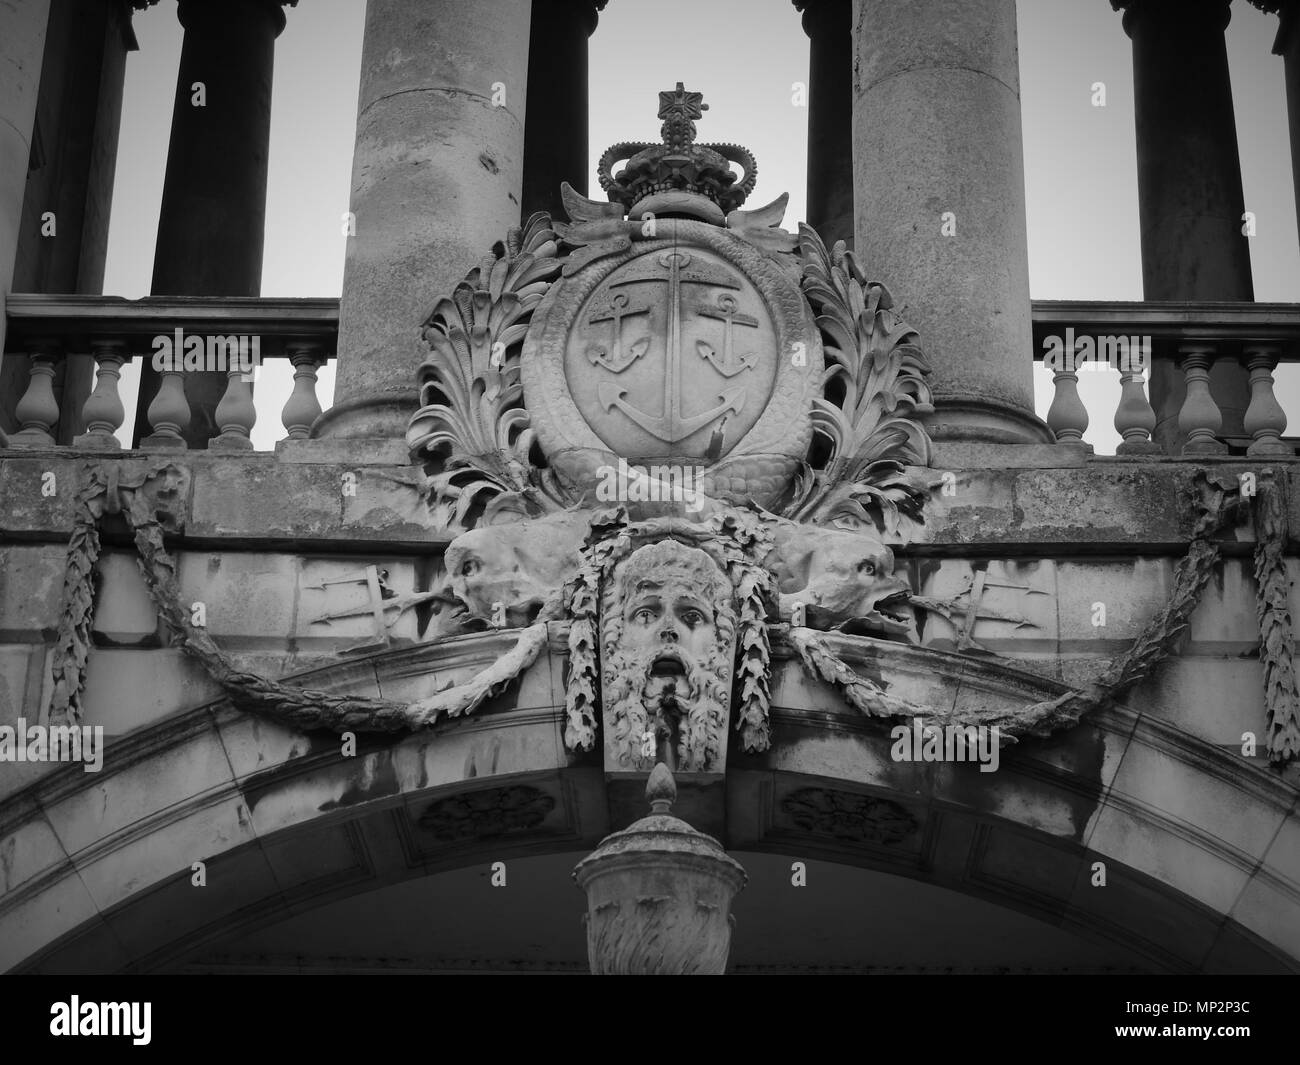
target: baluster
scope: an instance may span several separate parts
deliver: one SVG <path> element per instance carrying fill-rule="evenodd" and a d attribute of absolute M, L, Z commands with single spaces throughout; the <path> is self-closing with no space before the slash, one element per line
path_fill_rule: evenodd
<path fill-rule="evenodd" d="M 97 375 L 94 389 L 82 408 L 86 431 L 74 439 L 74 445 L 83 448 L 99 450 L 120 449 L 121 445 L 115 434 L 122 424 L 125 412 L 119 393 L 120 372 L 125 359 L 123 342 L 114 340 L 95 340 L 92 345 L 97 367 Z"/>
<path fill-rule="evenodd" d="M 49 447 L 55 444 L 54 429 L 61 413 L 53 389 L 53 380 L 59 353 L 53 342 L 39 342 L 34 345 L 30 357 L 29 382 L 26 392 L 15 408 L 15 415 L 20 427 L 11 439 L 11 445 L 23 447 Z"/>
<path fill-rule="evenodd" d="M 1281 436 L 1287 425 L 1287 416 L 1275 397 L 1273 372 L 1278 362 L 1279 349 L 1276 344 L 1248 343 L 1243 346 L 1242 360 L 1248 369 L 1251 393 L 1248 407 L 1244 417 L 1244 429 L 1254 438 L 1246 450 L 1248 456 L 1293 456 L 1295 452 L 1292 446 L 1282 441 Z"/>
<path fill-rule="evenodd" d="M 1058 443 L 1080 442 L 1089 422 L 1089 415 L 1078 394 L 1077 359 L 1077 350 L 1065 356 L 1063 367 L 1053 370 L 1055 394 L 1046 416 L 1046 421 L 1055 434 Z"/>
<path fill-rule="evenodd" d="M 1160 445 L 1150 438 L 1157 422 L 1156 415 L 1147 397 L 1144 386 L 1144 371 L 1146 362 L 1141 351 L 1130 350 L 1122 359 L 1120 367 L 1121 395 L 1114 418 L 1113 424 L 1124 440 L 1117 446 L 1117 454 L 1155 454 L 1163 451 Z"/>
<path fill-rule="evenodd" d="M 215 411 L 215 422 L 221 433 L 208 444 L 210 450 L 252 450 L 251 429 L 257 420 L 253 401 L 252 372 L 236 367 L 227 371 L 228 379 L 227 388 Z"/>
<path fill-rule="evenodd" d="M 323 413 L 316 393 L 318 368 L 323 360 L 316 345 L 293 345 L 288 348 L 290 360 L 294 368 L 294 379 L 293 390 L 282 411 L 282 422 L 288 432 L 288 439 L 308 439 L 312 423 Z"/>
<path fill-rule="evenodd" d="M 147 414 L 153 433 L 139 441 L 142 448 L 165 450 L 187 450 L 188 446 L 183 434 L 190 424 L 191 414 L 182 379 L 181 354 L 176 352 L 170 368 L 162 370 L 158 392 L 149 406 Z"/>
<path fill-rule="evenodd" d="M 1179 346 L 1186 383 L 1186 395 L 1178 417 L 1178 426 L 1185 439 L 1182 454 L 1227 454 L 1228 446 L 1215 438 L 1222 427 L 1222 416 L 1209 388 L 1209 370 L 1214 360 L 1216 349 L 1214 345 L 1205 343 L 1187 343 Z"/>

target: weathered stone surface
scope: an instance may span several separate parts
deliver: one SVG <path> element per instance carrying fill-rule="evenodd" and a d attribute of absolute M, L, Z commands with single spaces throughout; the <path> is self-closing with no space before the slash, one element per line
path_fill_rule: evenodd
<path fill-rule="evenodd" d="M 1064 561 L 1057 563 L 1057 607 L 1061 649 L 1066 652 L 1119 654 L 1145 629 L 1152 616 L 1166 603 L 1173 584 L 1173 563 L 1166 559 L 1137 558 L 1120 562 Z"/>
<path fill-rule="evenodd" d="M 1172 746 L 1173 733 L 1165 726 L 1143 721 L 1137 729 L 1110 790 L 1108 802 L 1158 813 L 1194 827 L 1198 845 L 1231 854 L 1248 868 L 1264 857 L 1287 813 L 1276 805 L 1275 784 L 1262 785 L 1256 770 L 1236 752 L 1242 770 L 1232 778 L 1202 770 L 1206 754 L 1183 744 Z"/>
<path fill-rule="evenodd" d="M 1205 848 L 1189 835 L 1166 831 L 1150 822 L 1135 822 L 1126 814 L 1107 806 L 1099 812 L 1089 840 L 1089 847 L 1101 854 L 1123 853 L 1134 868 L 1163 882 L 1181 882 L 1192 897 L 1221 913 L 1230 909 L 1249 879 L 1250 869 L 1226 859 L 1220 854 Z"/>
<path fill-rule="evenodd" d="M 6 804 L 6 826 L 0 832 L 0 897 L 15 891 L 39 875 L 63 863 L 67 859 L 63 849 L 49 824 L 30 799 Z"/>
<path fill-rule="evenodd" d="M 188 658 L 177 647 L 146 650 L 95 648 L 89 657 L 86 688 L 83 698 L 84 724 L 103 726 L 108 736 L 118 736 L 219 697 L 222 691 L 198 663 Z"/>
<path fill-rule="evenodd" d="M 506 0 L 489 0 L 476 6 L 472 16 L 444 0 L 414 6 L 398 0 L 383 0 L 367 7 L 350 210 L 356 215 L 356 234 L 348 242 L 341 310 L 336 406 L 317 423 L 317 436 L 400 438 L 415 407 L 414 371 L 420 361 L 418 326 L 439 296 L 450 291 L 473 263 L 519 219 L 523 155 L 529 7 Z M 411 203 L 438 203 L 440 210 L 411 212 Z"/>
<path fill-rule="evenodd" d="M 13 643 L 39 643 L 51 640 L 56 630 L 61 606 L 66 549 L 55 545 L 33 546 L 11 544 L 0 547 L 0 640 Z"/>
<path fill-rule="evenodd" d="M 0 969 L 7 971 L 63 934 L 99 916 L 93 899 L 80 879 L 74 876 L 65 876 L 55 880 L 40 892 L 31 894 L 20 900 L 0 916 L 5 932 L 0 939 Z"/>
<path fill-rule="evenodd" d="M 74 510 L 74 502 L 80 483 L 79 462 L 61 455 L 24 455 L 15 462 L 15 452 L 6 452 L 6 461 L 0 464 L 0 499 L 4 499 L 4 507 L 0 511 L 0 533 L 17 536 L 50 529 L 70 529 Z"/>
<path fill-rule="evenodd" d="M 104 917 L 116 937 L 135 958 L 147 957 L 155 951 L 166 951 L 168 947 L 216 922 L 234 930 L 251 917 L 264 917 L 286 909 L 278 898 L 278 886 L 260 845 L 246 845 L 232 849 L 219 849 L 205 860 L 207 887 L 192 887 L 190 867 L 166 878 L 166 864 L 160 860 L 155 870 L 164 874 L 156 889 L 146 897 L 136 893 L 130 902 Z M 194 818 L 194 840 L 217 839 L 225 826 L 202 810 Z M 195 905 L 194 892 L 203 891 L 201 907 Z M 105 859 L 105 879 L 110 881 L 111 864 Z M 154 958 L 153 964 L 163 962 L 164 958 Z"/>
<path fill-rule="evenodd" d="M 349 470 L 330 467 L 246 462 L 243 458 L 196 471 L 191 514 L 186 530 L 193 536 L 230 537 L 250 536 L 256 529 L 263 538 L 301 537 L 328 538 L 339 536 L 343 510 L 343 475 Z M 291 498 L 293 507 L 284 505 Z"/>
<path fill-rule="evenodd" d="M 224 788 L 231 780 L 231 769 L 217 732 L 205 721 L 186 720 L 181 727 L 185 740 L 181 745 L 169 747 L 166 758 L 146 758 L 120 765 L 116 764 L 125 751 L 137 748 L 110 744 L 105 752 L 103 772 L 94 775 L 75 771 L 92 782 L 43 805 L 48 819 L 68 854 L 75 859 L 80 852 L 111 833 L 128 829 L 160 810 L 177 807 Z M 164 733 L 150 738 L 153 743 L 166 743 L 169 738 Z"/>
<path fill-rule="evenodd" d="M 183 815 L 156 826 L 152 832 L 129 841 L 99 858 L 78 863 L 78 874 L 100 910 L 104 911 L 152 886 L 173 878 L 185 879 L 187 889 L 200 890 L 189 884 L 193 862 L 205 861 L 255 839 L 242 798 L 235 796 L 213 803 L 198 804 L 185 810 Z M 250 898 L 260 898 L 271 883 L 268 870 L 268 885 L 248 885 Z M 231 886 L 221 882 L 215 875 L 208 877 L 208 889 Z M 161 912 L 154 915 L 160 923 L 167 915 Z"/>
<path fill-rule="evenodd" d="M 1125 698 L 1125 703 L 1137 710 L 1173 723 L 1180 729 L 1222 748 L 1228 753 L 1240 753 L 1243 733 L 1253 732 L 1261 751 L 1265 734 L 1265 715 L 1262 672 L 1258 658 L 1225 657 L 1197 654 L 1194 645 L 1182 655 L 1171 657 L 1153 672 L 1151 677 L 1133 688 Z"/>
<path fill-rule="evenodd" d="M 187 551 L 178 556 L 178 586 L 181 604 L 193 614 L 197 604 L 202 603 L 207 631 L 225 647 L 233 648 L 243 646 L 258 649 L 285 645 L 294 631 L 300 561 L 292 555 L 243 552 L 210 553 Z"/>

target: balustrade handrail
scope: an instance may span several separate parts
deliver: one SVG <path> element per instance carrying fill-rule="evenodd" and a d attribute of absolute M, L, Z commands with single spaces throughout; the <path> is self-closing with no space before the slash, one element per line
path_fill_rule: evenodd
<path fill-rule="evenodd" d="M 1044 338 L 1072 327 L 1078 335 L 1150 335 L 1154 341 L 1201 340 L 1223 342 L 1273 341 L 1281 344 L 1280 361 L 1300 361 L 1300 303 L 1221 301 L 1094 301 L 1037 300 L 1031 301 L 1035 359 L 1041 358 Z"/>
<path fill-rule="evenodd" d="M 5 310 L 9 320 L 5 343 L 6 352 L 27 353 L 33 341 L 44 339 L 56 340 L 64 350 L 79 347 L 89 352 L 92 341 L 113 340 L 136 340 L 169 333 L 177 328 L 210 331 L 219 326 L 222 333 L 261 335 L 264 356 L 280 356 L 289 342 L 317 342 L 332 355 L 338 337 L 339 299 L 335 297 L 198 297 L 150 296 L 132 300 L 117 296 L 13 293 L 6 298 Z"/>

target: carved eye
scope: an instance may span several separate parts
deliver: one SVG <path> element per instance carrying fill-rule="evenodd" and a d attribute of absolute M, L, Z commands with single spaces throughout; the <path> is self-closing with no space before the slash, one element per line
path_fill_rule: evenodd
<path fill-rule="evenodd" d="M 859 572 L 865 575 L 874 575 L 876 571 L 876 567 L 875 564 L 869 561 L 864 561 L 858 564 L 858 572 Z"/>
<path fill-rule="evenodd" d="M 641 624 L 648 624 L 654 621 L 654 615 L 652 611 L 647 608 L 641 608 L 636 611 L 633 616 L 633 620 Z"/>
<path fill-rule="evenodd" d="M 460 568 L 460 575 L 464 577 L 471 577 L 477 574 L 481 568 L 479 561 L 475 559 L 469 559 L 464 562 Z"/>
<path fill-rule="evenodd" d="M 683 612 L 682 617 L 685 624 L 692 628 L 696 627 L 705 621 L 705 617 L 701 611 L 694 609 L 690 609 Z"/>

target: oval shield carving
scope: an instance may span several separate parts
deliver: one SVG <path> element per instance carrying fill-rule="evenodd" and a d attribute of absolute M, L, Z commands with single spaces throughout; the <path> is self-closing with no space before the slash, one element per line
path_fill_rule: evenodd
<path fill-rule="evenodd" d="M 674 460 L 733 466 L 742 456 L 796 460 L 802 458 L 811 439 L 811 403 L 823 360 L 819 336 L 797 284 L 779 264 L 730 231 L 693 220 L 660 219 L 655 238 L 636 241 L 623 252 L 602 259 L 555 284 L 538 309 L 524 343 L 521 368 L 526 402 L 541 449 L 572 478 L 586 477 L 612 454 L 632 462 Z"/>
<path fill-rule="evenodd" d="M 618 267 L 595 288 L 579 310 L 564 353 L 568 387 L 584 420 L 612 452 L 649 458 L 680 454 L 705 455 L 725 456 L 751 429 L 769 402 L 775 377 L 778 334 L 756 287 L 732 264 L 712 250 L 679 246 L 639 256 Z"/>

